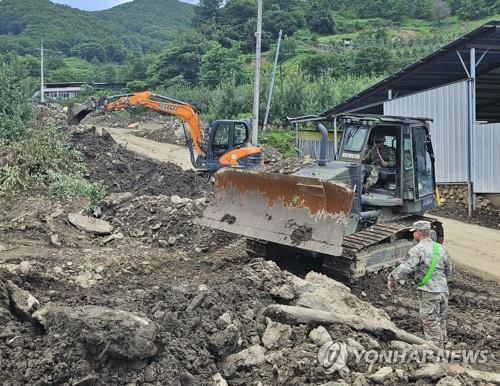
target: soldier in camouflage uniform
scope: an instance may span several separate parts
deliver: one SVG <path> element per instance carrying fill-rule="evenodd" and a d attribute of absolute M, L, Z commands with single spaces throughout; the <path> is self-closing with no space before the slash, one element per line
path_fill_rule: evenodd
<path fill-rule="evenodd" d="M 448 281 L 452 272 L 452 262 L 447 250 L 441 245 L 432 240 L 431 223 L 426 221 L 418 221 L 413 224 L 414 238 L 419 243 L 409 250 L 408 259 L 391 272 L 388 279 L 388 287 L 390 291 L 394 290 L 397 281 L 412 276 L 418 280 L 417 285 L 420 292 L 420 315 L 426 340 L 430 340 L 439 347 L 443 347 L 447 340 L 446 321 L 449 294 Z M 430 269 L 433 259 L 435 255 L 434 270 Z"/>
<path fill-rule="evenodd" d="M 364 185 L 364 190 L 365 192 L 378 181 L 381 167 L 390 168 L 394 168 L 396 164 L 396 159 L 394 149 L 385 145 L 385 136 L 377 133 L 374 138 L 374 146 L 367 151 L 363 163 L 371 165 L 371 172 Z"/>

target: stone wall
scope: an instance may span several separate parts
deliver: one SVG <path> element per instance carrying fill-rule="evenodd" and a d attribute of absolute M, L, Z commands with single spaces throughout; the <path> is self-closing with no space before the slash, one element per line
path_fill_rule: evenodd
<path fill-rule="evenodd" d="M 468 192 L 467 185 L 461 184 L 450 184 L 446 185 L 439 185 L 439 188 L 443 204 L 450 204 L 459 205 L 464 207 L 468 206 L 467 194 Z M 499 207 L 496 207 L 494 203 L 483 195 L 477 196 L 476 208 L 481 209 L 487 211 L 498 211 Z"/>

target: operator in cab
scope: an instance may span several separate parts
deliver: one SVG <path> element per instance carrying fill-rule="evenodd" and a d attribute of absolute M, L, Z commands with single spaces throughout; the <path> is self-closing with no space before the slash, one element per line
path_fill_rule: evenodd
<path fill-rule="evenodd" d="M 396 163 L 396 159 L 395 152 L 393 148 L 385 145 L 385 136 L 381 134 L 375 134 L 374 139 L 374 145 L 367 151 L 363 163 L 369 165 L 371 170 L 368 169 L 370 173 L 364 185 L 364 192 L 367 192 L 369 188 L 376 184 L 379 179 L 380 171 L 382 167 L 391 169 L 395 167 Z"/>

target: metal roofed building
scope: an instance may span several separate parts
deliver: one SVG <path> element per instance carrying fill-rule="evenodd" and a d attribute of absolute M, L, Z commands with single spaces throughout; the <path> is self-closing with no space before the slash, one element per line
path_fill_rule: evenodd
<path fill-rule="evenodd" d="M 292 124 L 307 121 L 330 121 L 341 115 L 354 113 L 433 118 L 431 129 L 436 160 L 436 175 L 438 183 L 453 184 L 467 183 L 471 193 L 500 193 L 500 21 L 491 21 L 467 34 L 420 60 L 322 113 L 318 115 L 291 119 Z M 303 143 L 300 150 L 311 153 L 311 144 Z"/>

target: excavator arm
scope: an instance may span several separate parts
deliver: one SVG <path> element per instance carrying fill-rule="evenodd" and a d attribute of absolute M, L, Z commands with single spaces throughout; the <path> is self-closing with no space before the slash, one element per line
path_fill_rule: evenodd
<path fill-rule="evenodd" d="M 171 98 L 152 93 L 148 91 L 126 94 L 99 98 L 98 102 L 95 98 L 84 105 L 80 104 L 73 104 L 68 111 L 68 124 L 77 124 L 86 116 L 90 113 L 96 110 L 101 109 L 105 111 L 110 111 L 132 109 L 141 106 L 156 111 L 160 113 L 174 116 L 180 119 L 188 126 L 192 141 L 192 146 L 198 157 L 203 157 L 205 154 L 202 144 L 202 134 L 197 114 L 194 109 L 190 104 Z"/>

